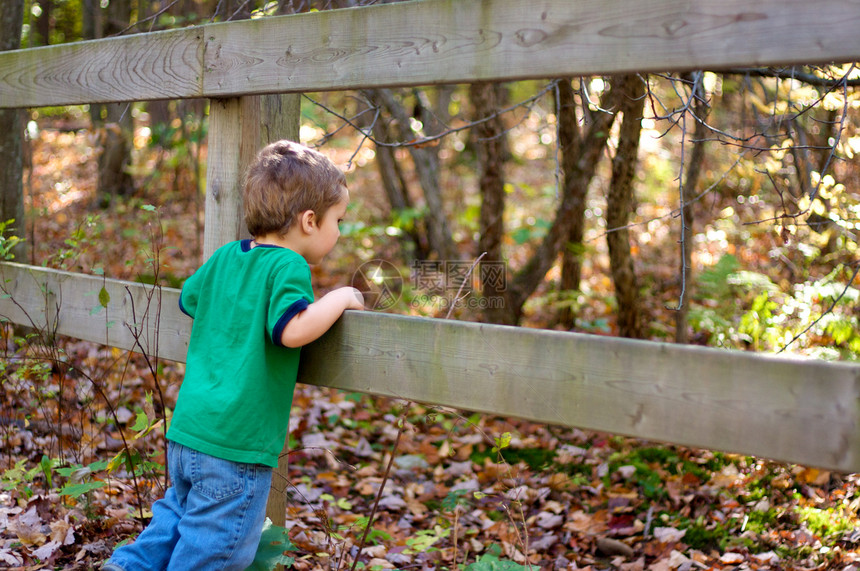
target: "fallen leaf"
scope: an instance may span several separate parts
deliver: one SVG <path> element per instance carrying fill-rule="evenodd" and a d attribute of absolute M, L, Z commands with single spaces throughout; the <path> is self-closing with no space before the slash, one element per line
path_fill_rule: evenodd
<path fill-rule="evenodd" d="M 381 498 L 379 502 L 379 508 L 385 509 L 391 511 L 399 511 L 407 508 L 407 503 L 400 495 L 390 494 Z"/>
<path fill-rule="evenodd" d="M 563 516 L 544 511 L 538 514 L 535 520 L 536 525 L 537 525 L 543 529 L 554 529 L 562 525 L 564 521 Z"/>
<path fill-rule="evenodd" d="M 18 540 L 26 546 L 33 546 L 45 544 L 47 538 L 41 531 L 43 523 L 37 512 L 35 505 L 10 522 L 8 529 L 17 536 Z"/>
<path fill-rule="evenodd" d="M 61 545 L 69 545 L 74 543 L 74 528 L 65 520 L 56 520 L 50 523 L 51 533 L 51 541 L 59 543 Z"/>
<path fill-rule="evenodd" d="M 769 551 L 761 553 L 751 555 L 753 559 L 760 564 L 776 564 L 780 559 L 778 555 L 773 551 Z"/>
<path fill-rule="evenodd" d="M 620 571 L 645 571 L 645 557 L 641 557 L 634 562 L 626 563 L 622 563 L 619 567 Z"/>
<path fill-rule="evenodd" d="M 31 553 L 37 558 L 42 561 L 46 561 L 53 556 L 56 551 L 61 547 L 60 543 L 56 541 L 53 541 L 46 543 Z"/>
<path fill-rule="evenodd" d="M 730 463 L 723 468 L 721 472 L 713 476 L 709 483 L 713 485 L 722 488 L 727 488 L 733 486 L 739 482 L 740 478 L 740 474 L 736 466 Z"/>
<path fill-rule="evenodd" d="M 670 527 L 658 527 L 653 530 L 654 537 L 661 543 L 668 544 L 679 542 L 685 535 L 687 530 L 680 530 Z"/>
<path fill-rule="evenodd" d="M 744 561 L 745 557 L 741 554 L 732 552 L 725 552 L 720 558 L 720 562 L 727 564 L 738 564 Z"/>
<path fill-rule="evenodd" d="M 0 562 L 7 563 L 11 566 L 19 566 L 23 565 L 23 560 L 17 555 L 13 552 L 6 548 L 0 548 Z"/>
<path fill-rule="evenodd" d="M 693 561 L 678 550 L 673 550 L 670 555 L 668 559 L 668 565 L 672 568 L 676 569 L 680 567 L 685 564 L 691 563 Z"/>

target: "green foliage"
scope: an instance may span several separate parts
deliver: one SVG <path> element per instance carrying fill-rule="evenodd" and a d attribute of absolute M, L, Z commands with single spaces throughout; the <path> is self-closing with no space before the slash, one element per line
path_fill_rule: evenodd
<path fill-rule="evenodd" d="M 285 552 L 297 549 L 291 542 L 286 528 L 274 525 L 271 520 L 267 518 L 264 524 L 263 531 L 253 563 L 245 571 L 270 571 L 279 565 L 292 566 L 296 558 L 284 555 Z"/>
<path fill-rule="evenodd" d="M 30 484 L 41 471 L 41 466 L 37 466 L 27 469 L 27 459 L 21 459 L 16 462 L 13 467 L 4 471 L 0 481 L 4 490 L 9 490 L 16 489 L 29 499 L 33 494 Z"/>
<path fill-rule="evenodd" d="M 634 450 L 629 453 L 618 452 L 610 457 L 609 469 L 604 479 L 605 485 L 610 485 L 612 476 L 621 466 L 633 466 L 635 470 L 630 478 L 630 482 L 638 486 L 645 497 L 655 501 L 665 497 L 666 492 L 662 484 L 661 469 L 670 458 L 677 461 L 677 457 L 667 450 L 656 448 L 652 449 Z"/>
<path fill-rule="evenodd" d="M 16 489 L 26 497 L 32 497 L 31 483 L 40 476 L 44 480 L 46 490 L 56 491 L 62 496 L 77 498 L 84 495 L 89 505 L 89 493 L 106 485 L 103 478 L 123 467 L 136 477 L 158 475 L 164 473 L 164 467 L 161 463 L 150 460 L 139 449 L 125 446 L 112 459 L 93 462 L 85 466 L 78 464 L 68 464 L 60 458 L 52 458 L 43 454 L 39 462 L 33 467 L 27 467 L 27 459 L 21 459 L 11 468 L 6 470 L 0 479 L 4 490 Z M 143 438 L 162 424 L 163 420 L 152 418 L 144 410 L 137 414 L 135 423 L 131 428 L 135 433 L 130 442 Z M 43 362 L 35 361 L 25 367 L 20 367 L 15 373 L 16 377 L 28 375 L 28 371 L 37 371 L 41 375 L 50 375 L 50 366 Z M 147 394 L 147 408 L 152 408 L 152 396 Z M 44 380 L 35 386 L 46 386 Z M 44 400 L 47 396 L 43 395 L 39 399 Z"/>
<path fill-rule="evenodd" d="M 499 437 L 494 437 L 495 445 L 492 449 L 492 452 L 498 452 L 508 447 L 512 439 L 512 436 L 510 432 L 505 432 Z"/>
<path fill-rule="evenodd" d="M 468 491 L 463 489 L 459 490 L 451 490 L 441 502 L 441 508 L 446 512 L 454 512 L 458 506 L 467 506 L 471 503 L 468 497 Z"/>
<path fill-rule="evenodd" d="M 96 489 L 100 489 L 106 485 L 105 482 L 97 481 L 93 481 L 91 482 L 86 482 L 79 484 L 67 484 L 60 489 L 60 495 L 72 497 L 76 498 L 80 496 L 88 493 Z"/>
<path fill-rule="evenodd" d="M 855 523 L 847 512 L 842 509 L 836 509 L 832 508 L 824 509 L 803 506 L 795 509 L 802 523 L 815 535 L 821 538 L 832 537 L 838 537 L 855 530 Z"/>
<path fill-rule="evenodd" d="M 534 240 L 542 239 L 552 225 L 552 221 L 541 218 L 536 219 L 528 218 L 523 225 L 511 232 L 511 237 L 518 246 Z"/>
<path fill-rule="evenodd" d="M 716 522 L 705 523 L 705 517 L 700 517 L 695 520 L 684 519 L 680 523 L 678 528 L 686 531 L 683 540 L 685 544 L 694 549 L 705 551 L 716 550 L 723 551 L 732 535 L 731 531 L 723 524 Z"/>
<path fill-rule="evenodd" d="M 88 214 L 84 220 L 75 228 L 64 242 L 64 247 L 45 259 L 44 266 L 60 269 L 70 269 L 80 257 L 87 253 L 100 239 L 103 228 L 103 224 L 98 214 Z"/>
<path fill-rule="evenodd" d="M 392 218 L 391 223 L 391 227 L 408 232 L 415 230 L 416 222 L 424 219 L 428 212 L 427 206 L 418 208 L 406 208 L 398 210 L 393 210 L 391 214 Z M 391 232 L 387 230 L 387 234 L 391 235 Z"/>
<path fill-rule="evenodd" d="M 738 330 L 744 340 L 748 341 L 754 349 L 759 350 L 765 347 L 772 347 L 776 345 L 780 337 L 780 331 L 775 319 L 777 310 L 779 306 L 770 296 L 769 291 L 764 291 L 755 298 L 750 309 L 741 318 Z"/>
<path fill-rule="evenodd" d="M 494 544 L 489 548 L 487 553 L 483 555 L 475 562 L 465 567 L 465 571 L 516 571 L 529 570 L 530 568 L 508 560 L 504 560 L 500 559 L 501 553 L 501 548 Z"/>
<path fill-rule="evenodd" d="M 736 257 L 730 254 L 726 254 L 721 257 L 715 265 L 702 272 L 699 278 L 699 285 L 702 295 L 706 297 L 724 296 L 727 292 L 730 276 L 736 272 L 739 268 L 739 263 Z"/>
<path fill-rule="evenodd" d="M 108 473 L 114 472 L 124 466 L 129 473 L 140 476 L 150 473 L 163 471 L 164 465 L 146 459 L 139 449 L 129 446 L 125 446 L 112 458 L 107 463 L 106 469 Z M 155 418 L 154 414 L 148 414 L 145 409 L 137 413 L 134 425 L 130 428 L 135 433 L 131 440 L 133 442 L 146 436 L 163 424 L 163 419 Z M 146 408 L 152 409 L 152 393 L 146 393 Z"/>
<path fill-rule="evenodd" d="M 13 249 L 24 240 L 7 231 L 7 228 L 10 232 L 13 228 L 11 226 L 15 221 L 13 218 L 4 222 L 0 222 L 0 260 L 13 260 L 15 256 L 14 257 Z"/>
<path fill-rule="evenodd" d="M 449 536 L 452 531 L 436 524 L 433 529 L 420 530 L 413 536 L 406 540 L 407 549 L 402 552 L 407 555 L 413 555 L 424 552 L 432 551 L 437 549 L 433 545 L 439 541 Z"/>
<path fill-rule="evenodd" d="M 376 545 L 381 541 L 390 541 L 393 539 L 391 535 L 383 530 L 372 529 L 367 533 L 366 542 Z M 361 516 L 350 526 L 341 526 L 341 531 L 351 530 L 356 533 L 363 534 L 370 522 L 369 518 L 365 516 Z"/>
<path fill-rule="evenodd" d="M 712 461 L 705 465 L 698 464 L 680 456 L 673 448 L 653 446 L 619 451 L 610 456 L 608 472 L 603 481 L 609 486 L 612 474 L 616 472 L 621 466 L 633 466 L 635 470 L 630 478 L 630 483 L 638 485 L 644 497 L 655 501 L 666 498 L 666 492 L 663 484 L 666 474 L 676 476 L 691 474 L 703 481 L 709 480 L 712 472 L 720 470 L 726 463 L 722 456 L 716 454 Z"/>
<path fill-rule="evenodd" d="M 769 509 L 765 511 L 752 510 L 747 516 L 746 529 L 754 533 L 764 534 L 770 530 L 775 528 L 780 514 L 776 509 Z"/>
<path fill-rule="evenodd" d="M 476 448 L 470 456 L 470 461 L 481 464 L 487 459 L 495 461 L 501 461 L 513 465 L 523 462 L 534 470 L 542 470 L 551 465 L 556 456 L 556 452 L 539 447 L 527 448 L 510 448 L 510 434 L 506 433 L 499 437 L 494 437 L 495 445 L 491 448 Z"/>
<path fill-rule="evenodd" d="M 836 359 L 843 358 L 854 360 L 860 358 L 860 321 L 852 310 L 860 296 L 860 290 L 839 282 L 839 277 L 846 273 L 846 267 L 839 265 L 822 280 L 797 284 L 791 293 L 783 292 L 769 277 L 761 273 L 742 270 L 737 259 L 727 253 L 715 265 L 701 273 L 698 282 L 700 302 L 690 308 L 689 321 L 695 332 L 708 332 L 714 345 L 739 348 L 749 347 L 761 351 L 779 351 L 801 333 L 831 338 L 833 348 L 816 348 L 812 351 L 819 357 Z"/>

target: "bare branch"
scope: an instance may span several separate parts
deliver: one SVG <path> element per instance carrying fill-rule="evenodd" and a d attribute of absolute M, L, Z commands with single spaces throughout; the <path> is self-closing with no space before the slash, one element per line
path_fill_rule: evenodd
<path fill-rule="evenodd" d="M 816 320 L 811 323 L 781 348 L 777 353 L 781 353 L 797 340 L 808 332 L 826 316 L 831 313 L 840 300 L 845 296 L 854 281 L 860 272 L 860 263 L 855 263 L 856 267 L 851 277 L 843 290 L 831 304 Z"/>
<path fill-rule="evenodd" d="M 654 221 L 677 217 L 680 209 L 676 208 L 664 215 L 653 217 L 643 221 L 628 224 L 623 226 L 607 229 L 602 233 L 593 237 L 588 240 L 589 242 L 600 239 L 610 233 L 639 226 L 643 226 L 649 224 Z M 720 178 L 692 199 L 688 199 L 686 203 L 688 206 L 699 201 L 719 186 L 742 160 L 745 155 L 745 151 L 737 159 L 732 166 L 727 169 Z"/>
<path fill-rule="evenodd" d="M 152 31 L 155 23 L 155 19 L 180 1 L 178 0 L 174 0 L 152 15 L 140 20 L 111 36 L 111 37 L 120 36 L 132 29 L 148 21 L 152 22 L 148 31 Z"/>
<path fill-rule="evenodd" d="M 718 73 L 725 75 L 738 75 L 776 78 L 779 79 L 794 79 L 813 86 L 827 87 L 828 89 L 832 89 L 844 84 L 849 87 L 860 87 L 860 78 L 847 80 L 844 78 L 828 78 L 819 76 L 812 73 L 802 72 L 798 71 L 796 67 L 778 69 L 774 68 L 738 68 L 723 70 Z"/>
<path fill-rule="evenodd" d="M 321 103 L 304 94 L 302 95 L 307 99 L 340 119 L 378 146 L 400 148 L 413 146 L 418 147 L 424 146 L 432 142 L 442 139 L 451 134 L 469 129 L 492 120 L 500 116 L 522 107 L 528 107 L 549 92 L 554 90 L 557 80 L 553 80 L 536 94 L 517 103 L 502 109 L 482 118 L 457 127 L 450 127 L 438 134 L 430 136 L 425 136 L 414 140 L 397 142 L 378 141 L 371 133 L 371 129 L 363 128 L 344 116 L 335 112 Z M 327 140 L 330 136 L 326 134 L 323 139 Z"/>

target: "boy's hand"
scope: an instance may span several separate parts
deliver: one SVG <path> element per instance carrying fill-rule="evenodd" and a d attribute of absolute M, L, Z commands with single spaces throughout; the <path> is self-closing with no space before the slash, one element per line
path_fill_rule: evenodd
<path fill-rule="evenodd" d="M 287 347 L 299 347 L 315 340 L 328 330 L 344 311 L 349 309 L 364 310 L 364 301 L 362 293 L 355 288 L 346 286 L 333 290 L 322 297 L 297 314 L 288 322 L 281 335 L 281 344 Z"/>
<path fill-rule="evenodd" d="M 364 301 L 363 294 L 356 288 L 348 286 L 344 286 L 336 289 L 330 292 L 323 297 L 324 299 L 329 296 L 337 300 L 337 304 L 342 304 L 343 310 L 350 310 L 348 309 L 360 310 L 364 310 Z"/>
<path fill-rule="evenodd" d="M 346 309 L 361 310 L 365 309 L 363 294 L 357 289 L 353 287 L 344 287 L 340 289 L 351 290 L 349 298 L 350 303 Z"/>

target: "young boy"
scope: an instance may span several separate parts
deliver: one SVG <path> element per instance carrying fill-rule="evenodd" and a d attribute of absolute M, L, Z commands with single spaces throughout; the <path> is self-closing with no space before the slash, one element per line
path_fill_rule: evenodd
<path fill-rule="evenodd" d="M 342 286 L 314 302 L 309 264 L 317 264 L 335 246 L 349 199 L 344 176 L 324 155 L 296 143 L 280 141 L 263 148 L 248 171 L 244 187 L 245 222 L 253 238 L 224 245 L 184 283 L 180 298 L 180 309 L 194 319 L 187 357 L 186 371 L 168 433 L 168 465 L 172 483 L 164 498 L 153 504 L 153 519 L 133 544 L 119 548 L 102 569 L 112 571 L 175 570 L 243 570 L 253 561 L 261 534 L 272 471 L 284 446 L 301 347 L 323 335 L 346 309 L 363 309 L 363 298 L 356 289 Z"/>

